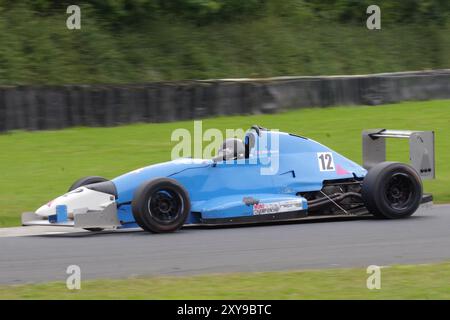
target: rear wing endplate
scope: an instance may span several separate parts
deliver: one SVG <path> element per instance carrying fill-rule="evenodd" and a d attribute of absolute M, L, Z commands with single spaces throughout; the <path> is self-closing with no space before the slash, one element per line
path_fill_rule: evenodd
<path fill-rule="evenodd" d="M 378 163 L 386 161 L 386 138 L 400 138 L 409 139 L 409 147 L 410 153 L 409 157 L 411 165 L 418 173 L 422 179 L 435 179 L 435 164 L 434 141 L 434 131 L 408 131 L 398 130 L 376 129 L 370 129 L 362 131 L 363 157 L 363 167 L 369 169 Z"/>

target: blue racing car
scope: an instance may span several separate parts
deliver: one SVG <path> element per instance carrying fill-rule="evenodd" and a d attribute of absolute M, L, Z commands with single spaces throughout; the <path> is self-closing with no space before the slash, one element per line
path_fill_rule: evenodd
<path fill-rule="evenodd" d="M 110 180 L 96 176 L 82 178 L 75 182 L 65 194 L 45 204 L 35 212 L 27 212 L 22 215 L 22 225 L 50 225 L 78 227 L 93 231 L 109 228 L 121 228 L 138 227 L 153 233 L 173 232 L 185 225 L 217 225 L 296 220 L 314 216 L 321 217 L 327 216 L 371 214 L 377 217 L 392 219 L 408 217 L 414 213 L 422 203 L 432 201 L 431 196 L 422 194 L 422 178 L 434 178 L 434 133 L 425 131 L 401 131 L 378 129 L 363 132 L 363 167 L 327 147 L 306 137 L 254 126 L 247 131 L 243 140 L 227 138 L 214 159 L 199 159 L 183 158 L 138 169 Z M 411 165 L 385 161 L 385 139 L 391 137 L 409 138 Z"/>

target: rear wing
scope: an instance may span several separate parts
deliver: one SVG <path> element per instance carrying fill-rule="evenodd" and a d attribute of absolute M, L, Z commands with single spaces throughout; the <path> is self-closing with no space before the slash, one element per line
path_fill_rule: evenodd
<path fill-rule="evenodd" d="M 386 138 L 400 138 L 409 139 L 409 147 L 410 153 L 409 157 L 411 165 L 418 173 L 422 179 L 435 179 L 435 164 L 434 141 L 434 131 L 408 131 L 398 130 L 376 129 L 370 129 L 362 131 L 363 165 L 364 169 L 369 169 L 379 162 L 386 161 Z"/>

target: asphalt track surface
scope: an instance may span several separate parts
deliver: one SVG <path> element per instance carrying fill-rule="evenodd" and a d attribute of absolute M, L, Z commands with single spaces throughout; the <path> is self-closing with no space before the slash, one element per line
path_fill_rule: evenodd
<path fill-rule="evenodd" d="M 59 233 L 19 237 L 3 235 L 0 239 L 0 284 L 52 281 L 64 281 L 67 277 L 66 270 L 69 265 L 80 265 L 82 279 L 103 278 L 113 278 L 149 275 L 172 275 L 301 269 L 355 267 L 366 267 L 373 264 L 380 265 L 439 262 L 450 259 L 450 205 L 441 205 L 426 209 L 420 209 L 412 218 L 401 220 L 377 220 L 370 218 L 361 218 L 344 221 L 306 221 L 297 223 L 221 228 L 185 228 L 176 233 L 155 235 L 140 231 L 91 233 L 85 232 Z"/>

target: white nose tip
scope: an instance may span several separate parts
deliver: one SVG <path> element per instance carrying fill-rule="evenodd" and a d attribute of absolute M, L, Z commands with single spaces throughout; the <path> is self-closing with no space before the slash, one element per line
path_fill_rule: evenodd
<path fill-rule="evenodd" d="M 109 204 L 114 201 L 114 197 L 109 194 L 81 187 L 63 195 L 40 207 L 36 212 L 37 215 L 45 217 L 56 214 L 56 206 L 61 205 L 67 205 L 67 212 L 69 217 L 73 217 L 74 210 L 78 210 L 86 212 L 88 210 L 100 210 L 107 204 Z"/>
<path fill-rule="evenodd" d="M 56 213 L 56 208 L 51 205 L 51 203 L 47 204 L 46 204 L 40 207 L 35 213 L 40 216 L 47 217 L 51 215 L 57 214 Z"/>

